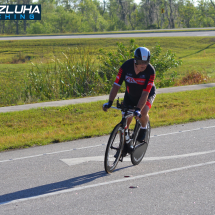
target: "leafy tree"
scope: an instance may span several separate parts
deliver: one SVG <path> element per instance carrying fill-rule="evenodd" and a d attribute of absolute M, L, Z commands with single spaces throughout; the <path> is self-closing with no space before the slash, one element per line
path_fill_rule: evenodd
<path fill-rule="evenodd" d="M 79 30 L 80 21 L 78 15 L 75 13 L 71 11 L 66 10 L 63 6 L 58 6 L 55 11 L 54 15 L 51 18 L 53 25 L 54 28 L 55 26 L 55 32 L 63 33 L 68 32 L 78 32 Z"/>
<path fill-rule="evenodd" d="M 215 16 L 214 9 L 211 3 L 211 2 L 201 0 L 200 2 L 199 0 L 198 9 L 197 7 L 198 11 L 198 15 L 199 17 L 198 22 L 198 26 L 205 27 L 210 27 L 214 26 L 215 22 Z"/>
<path fill-rule="evenodd" d="M 99 11 L 96 6 L 92 0 L 81 0 L 80 4 L 78 6 L 78 14 L 81 19 L 81 23 L 80 30 L 82 32 L 98 31 L 102 31 L 106 29 L 107 23 L 105 19 L 100 15 Z"/>
<path fill-rule="evenodd" d="M 215 10 L 215 2 L 214 4 L 213 0 L 210 0 L 211 5 L 214 7 Z"/>
<path fill-rule="evenodd" d="M 196 11 L 194 6 L 191 2 L 190 0 L 186 0 L 185 3 L 180 5 L 179 12 L 181 19 L 181 21 L 183 25 L 183 27 L 189 28 L 192 27 L 191 22 L 192 18 L 193 18 Z"/>
<path fill-rule="evenodd" d="M 119 14 L 118 14 L 119 9 L 119 5 L 117 1 L 115 0 L 109 0 L 107 6 L 107 10 L 109 15 L 108 19 L 109 23 L 107 30 L 110 31 L 122 30 L 121 29 L 121 27 L 123 23 L 120 20 Z"/>

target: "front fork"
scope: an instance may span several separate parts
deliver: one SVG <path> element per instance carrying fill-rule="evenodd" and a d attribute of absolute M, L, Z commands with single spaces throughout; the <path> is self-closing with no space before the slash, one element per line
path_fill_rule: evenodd
<path fill-rule="evenodd" d="M 134 145 L 136 142 L 137 136 L 138 136 L 141 125 L 139 120 L 136 120 L 136 122 L 134 130 L 133 135 L 136 135 L 132 137 Z"/>
<path fill-rule="evenodd" d="M 127 124 L 127 119 L 123 117 L 123 118 L 120 123 L 121 125 L 120 129 L 122 133 L 123 143 L 124 146 L 125 140 L 125 128 Z"/>

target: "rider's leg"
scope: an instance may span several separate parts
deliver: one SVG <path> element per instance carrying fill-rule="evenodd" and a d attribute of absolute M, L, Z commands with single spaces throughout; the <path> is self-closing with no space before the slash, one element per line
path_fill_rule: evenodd
<path fill-rule="evenodd" d="M 149 122 L 149 117 L 148 113 L 150 109 L 146 104 L 145 107 L 142 109 L 141 114 L 142 115 L 140 119 L 140 120 L 142 127 L 146 127 L 148 120 Z M 133 117 L 129 117 L 127 120 L 127 128 L 129 129 L 130 124 L 132 121 Z"/>
<path fill-rule="evenodd" d="M 127 90 L 125 93 L 123 102 L 124 106 L 132 106 L 132 107 L 137 105 L 137 103 L 138 101 L 135 102 L 131 100 L 127 92 Z M 130 124 L 132 121 L 133 117 L 129 117 L 128 119 L 127 117 L 127 128 L 129 129 Z M 123 111 L 122 113 L 124 114 Z"/>
<path fill-rule="evenodd" d="M 137 139 L 140 142 L 144 142 L 146 133 L 146 129 L 147 129 L 146 127 L 149 120 L 149 116 L 148 113 L 150 109 L 148 105 L 145 105 L 141 112 L 141 116 L 142 115 L 140 119 L 141 125 L 141 126 Z"/>
<path fill-rule="evenodd" d="M 128 130 L 131 122 L 132 122 L 133 116 L 131 118 L 130 116 L 127 120 L 127 128 Z"/>
<path fill-rule="evenodd" d="M 149 120 L 149 116 L 148 113 L 153 103 L 156 96 L 156 94 L 155 94 L 151 96 L 150 96 L 147 101 L 144 107 L 141 112 L 141 116 L 142 115 L 140 119 L 140 120 L 142 127 L 142 128 L 146 128 L 146 126 Z"/>
<path fill-rule="evenodd" d="M 149 116 L 148 113 L 150 109 L 147 105 L 145 105 L 141 112 L 141 116 L 142 115 L 140 119 L 139 120 L 141 123 L 142 127 L 146 127 L 147 124 L 149 120 Z"/>

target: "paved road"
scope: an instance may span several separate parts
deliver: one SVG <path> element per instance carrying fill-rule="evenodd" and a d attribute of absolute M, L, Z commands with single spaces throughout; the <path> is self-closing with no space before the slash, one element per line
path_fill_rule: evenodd
<path fill-rule="evenodd" d="M 58 101 L 48 102 L 32 104 L 23 105 L 15 106 L 1 107 L 0 109 L 0 113 L 6 112 L 17 111 L 27 110 L 32 108 L 47 107 L 52 107 L 68 105 L 82 103 L 86 103 L 104 100 L 107 100 L 109 96 L 108 95 L 104 95 L 104 96 L 91 97 L 85 98 L 75 99 Z M 208 83 L 210 84 L 191 85 L 187 86 L 173 87 L 157 89 L 157 94 L 164 93 L 170 93 L 183 91 L 192 90 L 197 90 L 204 89 L 210 87 L 215 87 L 215 83 Z M 116 96 L 123 99 L 124 94 L 125 93 L 121 93 Z"/>
<path fill-rule="evenodd" d="M 196 30 L 198 31 L 190 31 L 178 32 L 163 32 L 145 33 L 147 32 L 141 33 L 125 33 L 105 34 L 90 34 L 82 35 L 84 34 L 78 35 L 63 35 L 55 36 L 57 35 L 51 36 L 52 35 L 46 36 L 34 36 L 8 37 L 0 37 L 0 40 L 20 40 L 45 39 L 71 39 L 80 38 L 78 39 L 85 38 L 122 38 L 127 37 L 125 38 L 133 37 L 131 38 L 140 37 L 177 37 L 184 36 L 182 37 L 191 36 L 215 36 L 215 30 L 207 31 L 200 31 Z"/>
<path fill-rule="evenodd" d="M 199 122 L 163 127 L 152 129 L 152 135 L 149 148 L 143 161 L 137 166 L 132 166 L 128 156 L 123 163 L 119 163 L 117 170 L 111 175 L 105 174 L 103 164 L 104 151 L 108 136 L 105 136 L 38 147 L 0 153 L 0 170 L 1 168 L 0 181 L 1 186 L 0 193 L 0 215 L 25 215 L 29 214 L 34 215 L 42 215 L 101 214 L 156 214 L 154 215 L 171 214 L 178 215 L 185 214 L 215 214 L 215 184 L 214 180 L 215 172 L 215 149 L 214 145 L 215 133 L 215 120 L 208 120 Z"/>

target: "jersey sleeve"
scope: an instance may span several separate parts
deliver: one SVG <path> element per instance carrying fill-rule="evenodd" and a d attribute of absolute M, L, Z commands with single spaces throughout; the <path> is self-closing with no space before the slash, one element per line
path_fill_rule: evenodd
<path fill-rule="evenodd" d="M 121 66 L 118 73 L 118 76 L 117 74 L 116 79 L 114 83 L 115 84 L 119 86 L 121 86 L 125 78 L 125 73 L 123 69 L 122 68 Z"/>
<path fill-rule="evenodd" d="M 155 73 L 154 73 L 150 75 L 148 81 L 147 80 L 144 88 L 143 91 L 149 92 L 149 94 L 153 85 L 154 85 Z"/>

